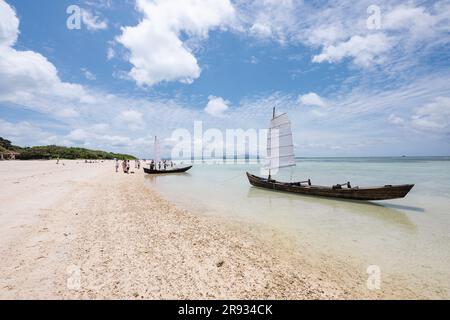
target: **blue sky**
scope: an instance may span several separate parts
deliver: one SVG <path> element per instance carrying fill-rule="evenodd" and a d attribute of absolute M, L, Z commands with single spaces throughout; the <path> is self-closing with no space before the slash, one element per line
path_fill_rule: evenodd
<path fill-rule="evenodd" d="M 291 0 L 211 0 L 43 1 L 0 0 L 0 135 L 20 145 L 59 144 L 128 152 L 148 158 L 151 154 L 152 135 L 160 135 L 167 153 L 171 145 L 170 137 L 173 130 L 181 128 L 192 130 L 194 121 L 203 121 L 205 128 L 232 129 L 267 128 L 273 105 L 291 116 L 297 156 L 349 156 L 450 155 L 450 1 L 360 1 L 351 5 L 342 0 L 307 2 Z M 75 4 L 80 10 L 80 29 L 69 29 L 67 8 Z"/>

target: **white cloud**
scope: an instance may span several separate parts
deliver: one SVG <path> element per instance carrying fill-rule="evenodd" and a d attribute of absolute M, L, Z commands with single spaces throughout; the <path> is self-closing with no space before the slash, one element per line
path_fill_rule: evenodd
<path fill-rule="evenodd" d="M 110 60 L 114 58 L 115 56 L 115 50 L 111 47 L 110 46 L 107 50 L 107 60 Z"/>
<path fill-rule="evenodd" d="M 80 85 L 61 81 L 55 66 L 39 53 L 32 51 L 20 51 L 13 48 L 15 42 L 19 33 L 19 21 L 14 10 L 3 0 L 0 4 L 0 15 L 2 18 L 0 24 L 0 55 L 0 101 L 5 102 L 9 102 L 21 105 L 28 105 L 56 116 L 68 117 L 71 113 L 73 117 L 77 112 L 71 105 L 85 103 L 87 104 L 96 102 L 96 98 L 87 92 L 87 90 Z"/>
<path fill-rule="evenodd" d="M 424 7 L 417 7 L 411 6 L 399 5 L 383 16 L 383 23 L 382 27 L 386 29 L 393 30 L 399 30 L 401 29 L 410 30 L 414 33 L 415 32 L 424 32 L 429 33 L 434 26 L 438 23 L 439 18 L 438 16 L 434 16 L 427 12 Z"/>
<path fill-rule="evenodd" d="M 331 45 L 324 48 L 321 54 L 314 56 L 312 61 L 318 63 L 326 61 L 331 62 L 338 62 L 347 57 L 353 58 L 354 62 L 358 65 L 364 67 L 368 67 L 374 63 L 380 63 L 380 56 L 391 48 L 391 40 L 382 33 L 377 34 L 371 34 L 364 37 L 358 36 L 354 36 L 345 42 L 342 42 L 335 46 Z"/>
<path fill-rule="evenodd" d="M 307 40 L 307 42 L 314 45 L 321 45 L 326 47 L 334 44 L 338 41 L 342 41 L 347 37 L 343 29 L 343 26 L 339 22 L 335 22 L 334 21 L 335 25 L 324 25 L 319 28 L 315 28 L 310 31 Z"/>
<path fill-rule="evenodd" d="M 81 70 L 86 79 L 91 80 L 91 81 L 96 80 L 96 75 L 91 72 L 91 71 L 86 68 L 82 68 Z"/>
<path fill-rule="evenodd" d="M 249 32 L 259 37 L 268 38 L 268 37 L 272 37 L 272 30 L 270 26 L 265 24 L 263 24 L 256 22 L 256 23 L 252 25 Z"/>
<path fill-rule="evenodd" d="M 14 10 L 5 2 L 1 0 L 0 5 L 0 46 L 7 47 L 14 45 L 17 39 L 18 31 L 19 21 L 15 14 Z"/>
<path fill-rule="evenodd" d="M 86 9 L 82 9 L 81 16 L 82 16 L 82 20 L 84 24 L 87 28 L 88 30 L 93 31 L 104 30 L 108 28 L 108 25 L 106 21 L 95 15 L 90 11 Z"/>
<path fill-rule="evenodd" d="M 0 136 L 11 140 L 15 143 L 24 146 L 30 146 L 30 137 L 33 137 L 33 142 L 45 144 L 49 144 L 54 142 L 56 138 L 55 136 L 43 130 L 38 126 L 26 121 L 22 121 L 15 123 L 0 119 Z"/>
<path fill-rule="evenodd" d="M 259 59 L 257 57 L 253 56 L 251 56 L 250 61 L 251 64 L 257 64 L 259 63 Z"/>
<path fill-rule="evenodd" d="M 282 0 L 236 0 L 236 9 L 242 25 L 240 29 L 258 38 L 273 40 L 283 44 L 302 44 L 320 52 L 313 55 L 313 61 L 319 63 L 327 62 L 338 63 L 346 58 L 360 67 L 365 68 L 375 65 L 384 66 L 388 71 L 393 64 L 405 69 L 417 62 L 419 56 L 425 55 L 438 45 L 449 43 L 450 19 L 450 5 L 448 0 L 425 2 L 418 3 L 411 1 L 400 4 L 387 0 L 381 0 L 376 3 L 381 9 L 381 30 L 368 30 L 366 22 L 370 15 L 367 11 L 367 7 L 374 4 L 371 0 L 363 0 L 352 4 L 341 0 L 320 2 L 320 4 L 312 4 L 306 1 Z M 427 51 L 423 48 L 425 44 Z"/>
<path fill-rule="evenodd" d="M 59 118 L 67 119 L 71 118 L 75 118 L 79 116 L 79 114 L 77 111 L 70 107 L 66 107 L 54 111 L 56 116 Z"/>
<path fill-rule="evenodd" d="M 224 114 L 229 108 L 229 101 L 225 100 L 221 97 L 209 96 L 209 100 L 207 105 L 205 108 L 205 112 L 213 116 L 220 116 Z"/>
<path fill-rule="evenodd" d="M 238 14 L 241 22 L 244 26 L 240 26 L 242 31 L 248 30 L 248 34 L 262 39 L 267 38 L 278 42 L 284 44 L 288 41 L 295 27 L 297 18 L 296 15 L 296 1 L 290 0 L 259 0 L 255 1 L 241 0 L 236 1 L 236 6 L 239 10 Z"/>
<path fill-rule="evenodd" d="M 102 9 L 106 8 L 110 8 L 112 5 L 112 0 L 85 0 L 85 4 L 89 6 Z"/>
<path fill-rule="evenodd" d="M 450 133 L 450 97 L 437 97 L 431 102 L 421 107 L 416 110 L 412 117 L 412 125 L 418 129 L 436 132 L 446 133 Z"/>
<path fill-rule="evenodd" d="M 138 143 L 144 144 L 143 139 L 137 139 L 133 140 L 126 136 L 116 135 L 102 134 L 88 129 L 82 128 L 72 130 L 67 136 L 63 137 L 63 141 L 68 145 L 81 145 L 85 147 L 91 148 L 100 145 L 105 145 L 111 148 L 123 148 L 127 147 L 134 146 Z"/>
<path fill-rule="evenodd" d="M 315 93 L 312 92 L 307 94 L 299 96 L 299 102 L 303 104 L 304 105 L 313 106 L 326 107 L 327 105 L 326 103 L 320 96 Z"/>
<path fill-rule="evenodd" d="M 405 122 L 406 121 L 402 118 L 394 114 L 390 114 L 388 118 L 388 120 L 391 124 L 398 125 L 403 125 Z"/>
<path fill-rule="evenodd" d="M 144 14 L 144 18 L 137 26 L 122 28 L 122 34 L 116 40 L 130 51 L 129 60 L 133 67 L 129 75 L 141 86 L 151 86 L 164 81 L 178 81 L 184 83 L 191 83 L 200 76 L 201 70 L 197 60 L 192 51 L 181 38 L 181 33 L 189 39 L 203 39 L 207 37 L 210 30 L 216 28 L 224 28 L 230 23 L 234 16 L 234 9 L 229 0 L 186 0 L 182 1 L 172 0 L 137 0 L 137 9 Z"/>
<path fill-rule="evenodd" d="M 144 124 L 143 118 L 143 114 L 137 111 L 133 110 L 127 110 L 120 113 L 121 114 L 117 117 L 117 121 L 126 125 L 131 129 L 133 130 L 137 130 L 142 128 Z"/>
<path fill-rule="evenodd" d="M 110 125 L 105 123 L 97 123 L 91 126 L 91 127 L 94 132 L 99 133 L 103 133 L 107 132 L 108 129 L 110 129 Z"/>

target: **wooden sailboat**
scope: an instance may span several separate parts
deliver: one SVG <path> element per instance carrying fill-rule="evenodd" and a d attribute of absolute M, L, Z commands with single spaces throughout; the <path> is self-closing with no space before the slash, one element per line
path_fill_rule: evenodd
<path fill-rule="evenodd" d="M 154 152 L 155 156 L 154 167 L 147 168 L 143 168 L 144 172 L 148 174 L 165 174 L 182 173 L 186 172 L 192 168 L 192 166 L 188 166 L 179 168 L 161 169 L 163 170 L 157 169 L 157 164 L 162 161 L 161 160 L 160 151 L 160 147 L 159 142 L 156 136 L 155 135 Z"/>
<path fill-rule="evenodd" d="M 247 172 L 247 176 L 250 184 L 256 187 L 305 195 L 313 196 L 330 197 L 346 199 L 367 201 L 376 200 L 385 200 L 405 197 L 414 186 L 414 184 L 398 185 L 388 185 L 376 187 L 352 187 L 349 182 L 332 186 L 327 186 L 313 185 L 310 179 L 299 182 L 283 182 L 272 179 L 271 174 L 271 170 L 287 167 L 295 166 L 294 152 L 293 147 L 293 140 L 290 121 L 286 113 L 275 117 L 275 107 L 268 136 L 268 145 L 267 147 L 269 178 L 262 178 Z"/>

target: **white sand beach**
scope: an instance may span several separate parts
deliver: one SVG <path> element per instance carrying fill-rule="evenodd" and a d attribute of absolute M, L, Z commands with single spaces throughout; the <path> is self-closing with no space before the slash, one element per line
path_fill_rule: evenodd
<path fill-rule="evenodd" d="M 65 165 L 57 165 L 55 161 L 13 161 L 0 163 L 1 188 L 0 193 L 0 299 L 186 299 L 248 299 L 336 299 L 393 297 L 412 298 L 416 295 L 409 290 L 390 292 L 381 290 L 371 291 L 366 288 L 366 278 L 359 272 L 355 273 L 351 261 L 337 261 L 330 257 L 314 256 L 313 252 L 295 250 L 290 238 L 276 231 L 220 218 L 197 215 L 177 207 L 165 200 L 155 191 L 144 185 L 143 171 L 128 175 L 114 172 L 113 162 L 87 164 L 82 161 L 64 161 Z"/>

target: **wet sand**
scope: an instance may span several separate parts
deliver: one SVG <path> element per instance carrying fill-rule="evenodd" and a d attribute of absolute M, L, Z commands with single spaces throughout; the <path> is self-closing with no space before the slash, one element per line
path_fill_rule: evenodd
<path fill-rule="evenodd" d="M 156 190 L 148 188 L 142 171 L 128 175 L 114 172 L 113 162 L 86 164 L 81 161 L 64 161 L 65 165 L 56 165 L 55 161 L 0 162 L 1 189 L 0 194 L 1 209 L 0 218 L 0 299 L 264 299 L 296 299 L 415 298 L 415 294 L 407 290 L 395 292 L 371 291 L 366 288 L 366 279 L 351 261 L 337 261 L 332 257 L 316 256 L 306 248 L 303 252 L 286 236 L 274 230 L 216 217 L 198 215 L 177 207 L 161 197 Z"/>

